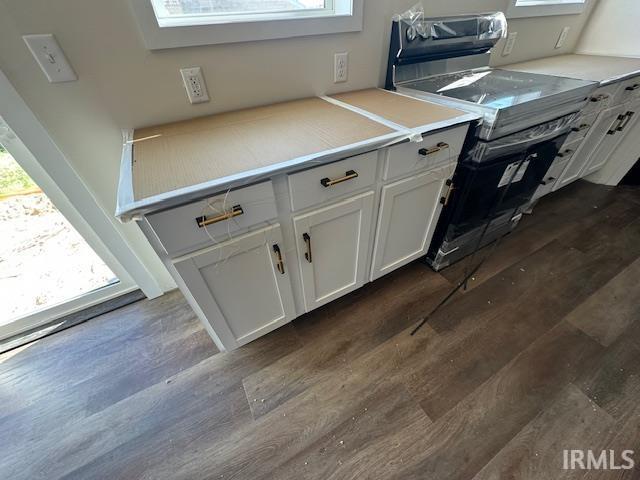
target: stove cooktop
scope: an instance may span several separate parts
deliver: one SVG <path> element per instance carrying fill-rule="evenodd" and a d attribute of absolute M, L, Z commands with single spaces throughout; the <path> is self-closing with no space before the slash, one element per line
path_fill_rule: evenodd
<path fill-rule="evenodd" d="M 497 69 L 482 69 L 479 70 L 440 75 L 416 81 L 404 83 L 403 87 L 427 92 L 473 103 L 482 106 L 494 109 L 501 109 L 543 98 L 574 91 L 585 87 L 589 90 L 592 86 L 592 82 L 538 74 L 533 74 Z"/>
<path fill-rule="evenodd" d="M 597 83 L 567 78 L 511 71 L 484 67 L 484 68 L 431 76 L 417 80 L 409 80 L 397 85 L 397 90 L 412 95 L 432 101 L 483 115 L 483 125 L 479 135 L 483 140 L 491 140 L 579 111 L 592 91 L 597 87 Z"/>

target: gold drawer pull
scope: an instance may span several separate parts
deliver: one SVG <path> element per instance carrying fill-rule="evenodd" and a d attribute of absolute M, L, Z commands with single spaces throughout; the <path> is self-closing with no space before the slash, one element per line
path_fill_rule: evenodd
<path fill-rule="evenodd" d="M 566 150 L 557 154 L 558 157 L 562 158 L 565 156 L 570 155 L 575 151 L 571 149 L 566 149 Z"/>
<path fill-rule="evenodd" d="M 285 274 L 284 264 L 280 248 L 278 244 L 274 244 L 273 246 L 273 250 L 275 253 L 277 257 L 277 263 L 276 265 L 279 272 L 283 275 Z"/>
<path fill-rule="evenodd" d="M 230 211 L 219 215 L 214 217 L 209 218 L 205 216 L 198 217 L 195 219 L 198 226 L 200 228 L 223 221 L 236 217 L 245 213 L 240 205 L 237 205 L 232 207 Z"/>
<path fill-rule="evenodd" d="M 588 124 L 582 124 L 578 127 L 573 127 L 571 130 L 574 132 L 579 132 L 583 130 L 588 129 L 592 126 Z"/>
<path fill-rule="evenodd" d="M 311 242 L 311 241 L 310 237 L 308 233 L 304 233 L 303 235 L 303 239 L 306 245 L 306 251 L 304 255 L 306 260 L 310 263 L 312 263 Z"/>
<path fill-rule="evenodd" d="M 444 149 L 449 148 L 448 144 L 444 142 L 440 142 L 435 146 L 428 148 L 423 148 L 419 149 L 418 153 L 422 156 L 426 156 L 431 155 L 440 151 Z"/>
<path fill-rule="evenodd" d="M 609 97 L 608 96 L 608 95 L 603 94 L 599 94 L 599 95 L 591 97 L 590 100 L 592 102 L 599 102 Z"/>
<path fill-rule="evenodd" d="M 636 83 L 635 85 L 629 86 L 624 89 L 627 91 L 632 91 L 636 90 L 640 88 L 640 84 Z"/>
<path fill-rule="evenodd" d="M 354 170 L 350 170 L 345 173 L 345 176 L 332 180 L 328 178 L 324 178 L 320 180 L 321 185 L 326 188 L 358 177 L 358 173 Z"/>

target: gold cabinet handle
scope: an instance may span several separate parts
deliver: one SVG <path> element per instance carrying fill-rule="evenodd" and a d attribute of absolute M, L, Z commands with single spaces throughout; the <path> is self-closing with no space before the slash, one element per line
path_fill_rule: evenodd
<path fill-rule="evenodd" d="M 312 263 L 311 241 L 311 239 L 308 233 L 304 233 L 303 235 L 303 239 L 306 245 L 306 251 L 304 255 L 306 260 L 310 263 Z"/>
<path fill-rule="evenodd" d="M 563 158 L 564 156 L 571 155 L 575 151 L 571 149 L 566 149 L 566 150 L 557 154 L 558 157 Z"/>
<path fill-rule="evenodd" d="M 609 130 L 607 132 L 608 135 L 614 135 L 618 130 L 626 116 L 621 114 L 616 119 Z"/>
<path fill-rule="evenodd" d="M 625 119 L 621 122 L 617 128 L 617 132 L 618 131 L 622 132 L 627 126 L 632 118 L 635 114 L 635 112 L 629 111 L 624 115 Z"/>
<path fill-rule="evenodd" d="M 200 228 L 223 221 L 236 217 L 245 213 L 240 205 L 235 205 L 237 206 L 233 206 L 231 210 L 225 213 L 212 217 L 202 216 L 195 219 L 198 226 Z"/>
<path fill-rule="evenodd" d="M 627 91 L 632 91 L 636 90 L 640 88 L 640 84 L 636 83 L 635 85 L 629 86 L 624 89 Z"/>
<path fill-rule="evenodd" d="M 278 244 L 274 244 L 273 246 L 273 250 L 276 255 L 277 261 L 276 265 L 279 272 L 283 275 L 285 274 L 284 261 L 283 263 L 282 254 L 280 248 Z"/>
<path fill-rule="evenodd" d="M 450 146 L 446 143 L 444 142 L 440 142 L 436 145 L 428 148 L 423 148 L 419 149 L 418 153 L 422 156 L 426 156 L 431 155 L 449 147 Z"/>
<path fill-rule="evenodd" d="M 599 95 L 591 97 L 590 100 L 592 102 L 599 102 L 607 98 L 608 98 L 608 96 L 604 94 L 599 94 Z"/>
<path fill-rule="evenodd" d="M 354 170 L 350 170 L 345 173 L 345 176 L 335 179 L 324 178 L 320 180 L 321 185 L 326 188 L 349 180 L 354 179 L 358 177 L 358 173 Z"/>
<path fill-rule="evenodd" d="M 583 130 L 588 129 L 592 126 L 588 124 L 581 124 L 581 125 L 577 127 L 573 127 L 571 130 L 574 132 L 579 132 Z"/>

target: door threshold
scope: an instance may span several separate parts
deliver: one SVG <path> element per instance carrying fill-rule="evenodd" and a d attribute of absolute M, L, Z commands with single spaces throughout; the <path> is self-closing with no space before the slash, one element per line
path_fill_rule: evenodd
<path fill-rule="evenodd" d="M 87 321 L 91 319 L 118 309 L 146 298 L 145 294 L 139 289 L 131 291 L 69 314 L 51 321 L 45 324 L 7 338 L 0 342 L 0 354 L 67 329 Z"/>

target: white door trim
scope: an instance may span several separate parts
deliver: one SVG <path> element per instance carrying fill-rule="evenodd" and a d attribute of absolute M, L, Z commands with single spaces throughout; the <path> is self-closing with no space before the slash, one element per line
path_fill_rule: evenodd
<path fill-rule="evenodd" d="M 101 208 L 92 194 L 55 144 L 45 129 L 22 99 L 3 72 L 0 70 L 0 96 L 2 100 L 0 115 L 10 129 L 1 135 L 1 142 L 87 242 L 120 279 L 120 286 L 124 291 L 129 290 L 137 285 L 148 298 L 154 298 L 164 294 L 161 286 L 132 250 L 114 224 L 116 220 L 111 218 Z"/>

